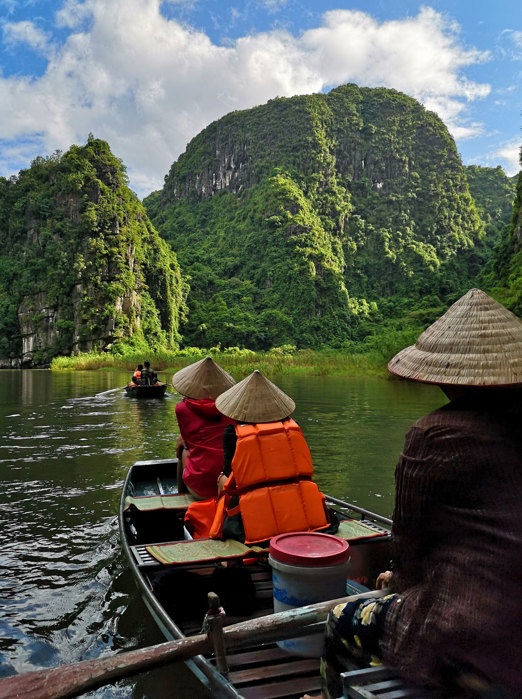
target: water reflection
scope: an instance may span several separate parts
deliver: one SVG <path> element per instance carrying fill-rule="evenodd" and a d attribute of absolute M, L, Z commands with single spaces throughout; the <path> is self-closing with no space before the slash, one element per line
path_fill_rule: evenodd
<path fill-rule="evenodd" d="M 140 600 L 120 553 L 116 521 L 120 488 L 128 466 L 137 459 L 172 458 L 177 432 L 174 408 L 179 396 L 170 392 L 161 400 L 129 399 L 120 389 L 128 380 L 128 371 L 53 373 L 46 371 L 0 371 L 0 384 L 3 400 L 0 410 L 0 476 L 2 480 L 0 535 L 3 544 L 0 559 L 0 676 L 110 653 L 118 649 L 142 646 L 163 640 Z M 295 419 L 301 425 L 311 449 L 319 485 L 334 496 L 348 498 L 384 514 L 390 514 L 393 504 L 393 470 L 406 431 L 415 418 L 445 402 L 438 389 L 373 379 L 279 377 L 276 381 L 297 403 Z M 166 668 L 91 694 L 100 697 L 164 697 L 171 691 L 174 670 Z M 200 689 L 184 668 L 175 668 L 177 697 L 200 697 Z"/>
<path fill-rule="evenodd" d="M 441 390 L 432 386 L 416 385 L 401 381 L 388 381 L 367 377 L 285 377 L 277 378 L 277 384 L 296 400 L 297 407 L 294 416 L 302 428 L 312 453 L 316 479 L 323 490 L 337 497 L 350 500 L 389 517 L 393 509 L 394 468 L 402 446 L 405 434 L 415 419 L 446 402 Z"/>

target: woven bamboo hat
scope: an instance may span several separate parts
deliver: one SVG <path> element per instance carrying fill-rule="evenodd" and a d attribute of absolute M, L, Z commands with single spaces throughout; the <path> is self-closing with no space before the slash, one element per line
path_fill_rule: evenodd
<path fill-rule="evenodd" d="M 235 380 L 226 372 L 209 356 L 180 370 L 172 377 L 172 384 L 176 391 L 185 396 L 194 399 L 214 399 L 235 384 Z"/>
<path fill-rule="evenodd" d="M 417 381 L 445 385 L 476 386 L 497 386 L 522 385 L 522 324 L 518 318 L 499 303 L 479 289 L 471 289 L 448 309 L 446 313 L 421 334 L 415 344 L 402 350 L 388 364 L 389 371 L 399 376 Z"/>
<path fill-rule="evenodd" d="M 293 400 L 256 369 L 253 373 L 219 396 L 216 402 L 216 406 L 221 413 L 240 422 L 257 423 L 273 422 L 288 417 L 295 409 L 295 404 Z"/>

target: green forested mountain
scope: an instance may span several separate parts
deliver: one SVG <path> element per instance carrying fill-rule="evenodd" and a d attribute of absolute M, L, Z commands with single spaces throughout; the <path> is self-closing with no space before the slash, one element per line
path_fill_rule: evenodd
<path fill-rule="evenodd" d="M 141 350 L 176 347 L 183 334 L 184 345 L 265 348 L 287 344 L 352 348 L 353 342 L 380 332 L 429 323 L 457 297 L 477 282 L 522 316 L 521 184 L 519 179 L 515 213 L 508 227 L 514 185 L 499 168 L 463 167 L 454 143 L 441 121 L 414 100 L 392 90 L 361 88 L 348 84 L 325 94 L 273 100 L 255 109 L 229 114 L 200 133 L 170 170 L 162 191 L 152 194 L 144 203 L 162 238 L 150 222 L 144 207 L 128 188 L 124 168 L 105 142 L 90 137 L 86 145 L 36 161 L 16 177 L 0 180 L 0 366 L 42 365 L 58 354 L 131 345 Z"/>
<path fill-rule="evenodd" d="M 126 185 L 126 177 L 121 162 L 113 156 L 105 142 L 91 138 L 84 147 L 73 146 L 66 154 L 36 159 L 30 168 L 9 179 L 0 178 L 0 355 L 4 366 L 43 364 L 55 355 L 110 346 L 124 338 L 137 343 L 145 341 L 151 346 L 175 346 L 179 339 L 178 326 L 183 288 L 175 255 L 152 227 L 141 203 Z"/>
<path fill-rule="evenodd" d="M 254 109 L 229 114 L 199 133 L 172 167 L 162 190 L 144 201 L 154 224 L 174 249 L 190 285 L 188 321 L 182 330 L 187 345 L 240 345 L 261 349 L 286 343 L 312 347 L 322 345 L 339 346 L 363 336 L 389 318 L 411 315 L 427 319 L 468 288 L 471 280 L 479 271 L 484 259 L 473 246 L 484 233 L 484 225 L 468 189 L 466 175 L 454 143 L 440 119 L 412 99 L 393 90 L 362 88 L 347 84 L 328 93 L 277 99 Z"/>
<path fill-rule="evenodd" d="M 485 224 L 486 235 L 483 242 L 486 248 L 490 250 L 500 242 L 502 233 L 505 226 L 510 220 L 513 209 L 513 203 L 516 191 L 516 178 L 508 177 L 500 166 L 495 168 L 472 165 L 464 167 L 471 195 L 475 201 L 479 213 Z"/>
<path fill-rule="evenodd" d="M 501 240 L 494 253 L 492 262 L 487 266 L 483 275 L 484 286 L 490 288 L 495 297 L 520 317 L 522 313 L 522 170 L 518 177 L 512 215 L 509 225 L 505 226 L 501 236 Z M 521 165 L 522 163 L 522 149 L 521 151 Z"/>

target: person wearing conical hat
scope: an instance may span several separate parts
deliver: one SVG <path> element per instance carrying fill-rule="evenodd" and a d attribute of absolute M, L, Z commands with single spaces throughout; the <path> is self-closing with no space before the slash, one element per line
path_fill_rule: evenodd
<path fill-rule="evenodd" d="M 431 685 L 452 693 L 449 677 L 471 677 L 476 686 L 497 688 L 496 696 L 522 697 L 522 676 L 520 661 L 520 634 L 522 627 L 522 322 L 481 290 L 472 288 L 418 338 L 416 344 L 401 351 L 389 362 L 388 369 L 399 377 L 440 386 L 450 402 L 417 421 L 409 431 L 396 469 L 396 491 L 392 533 L 393 567 L 378 577 L 376 586 L 392 588 L 390 596 L 339 606 L 329 617 L 325 644 L 323 696 L 340 696 L 338 659 L 343 648 L 363 645 L 367 657 L 374 654 L 416 685 Z"/>
<path fill-rule="evenodd" d="M 205 500 L 217 496 L 217 477 L 223 467 L 223 432 L 226 425 L 233 422 L 216 409 L 215 400 L 218 395 L 234 385 L 235 380 L 208 356 L 180 370 L 172 377 L 172 386 L 183 396 L 183 400 L 177 404 L 175 410 L 178 423 L 180 436 L 177 447 L 178 463 L 178 488 L 181 492 L 183 484 L 197 500 Z"/>
<path fill-rule="evenodd" d="M 218 488 L 223 494 L 210 533 L 210 538 L 239 538 L 249 544 L 267 541 L 273 536 L 290 531 L 315 531 L 329 526 L 322 496 L 312 479 L 313 469 L 310 453 L 300 427 L 289 417 L 296 407 L 294 401 L 257 370 L 243 380 L 220 395 L 216 401 L 217 409 L 236 423 L 224 429 L 224 470 L 218 481 Z"/>

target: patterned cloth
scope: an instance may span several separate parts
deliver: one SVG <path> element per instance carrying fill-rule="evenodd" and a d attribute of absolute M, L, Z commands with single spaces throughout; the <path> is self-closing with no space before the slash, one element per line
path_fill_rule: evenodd
<path fill-rule="evenodd" d="M 323 694 L 326 699 L 339 698 L 343 693 L 343 689 L 339 674 L 349 669 L 347 662 L 347 652 L 363 664 L 370 665 L 381 664 L 380 659 L 382 655 L 382 640 L 385 617 L 396 595 L 392 594 L 381 598 L 350 602 L 339 605 L 332 610 L 328 617 L 326 626 L 324 651 L 321 661 L 321 673 L 323 680 Z"/>
<path fill-rule="evenodd" d="M 247 546 L 240 542 L 229 539 L 224 541 L 207 539 L 200 539 L 164 544 L 149 545 L 145 548 L 152 556 L 165 565 L 194 563 L 234 559 L 257 554 L 266 555 L 267 550 L 257 546 Z"/>

